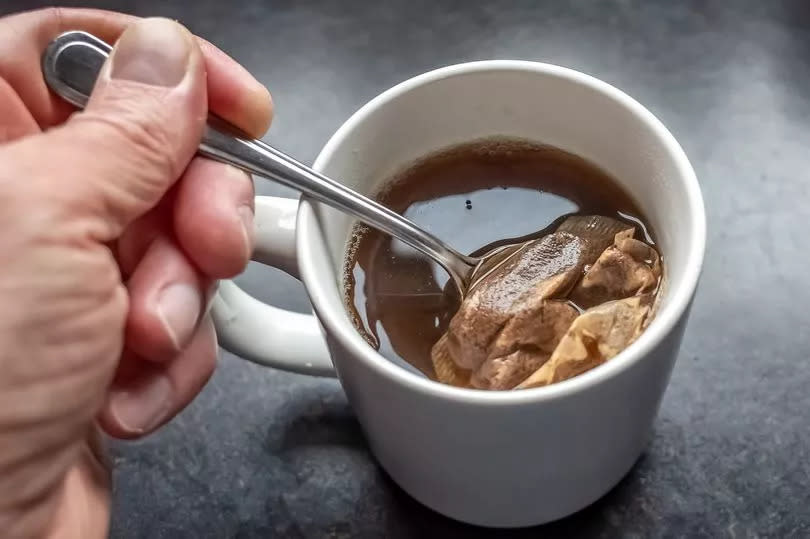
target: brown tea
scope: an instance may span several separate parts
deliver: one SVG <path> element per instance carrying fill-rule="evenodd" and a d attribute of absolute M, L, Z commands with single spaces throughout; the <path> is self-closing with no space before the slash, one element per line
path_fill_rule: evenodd
<path fill-rule="evenodd" d="M 462 253 L 480 254 L 500 244 L 548 236 L 573 216 L 604 216 L 649 245 L 654 245 L 649 229 L 635 203 L 609 175 L 584 159 L 555 148 L 518 140 L 498 138 L 469 143 L 428 156 L 389 180 L 375 198 L 450 244 Z M 447 331 L 450 321 L 459 309 L 459 302 L 444 270 L 426 256 L 397 240 L 361 225 L 357 225 L 350 241 L 344 274 L 345 302 L 357 329 L 382 355 L 406 368 L 416 369 L 432 379 L 438 379 L 430 351 Z M 590 305 L 576 305 L 575 298 L 565 300 L 580 313 Z"/>

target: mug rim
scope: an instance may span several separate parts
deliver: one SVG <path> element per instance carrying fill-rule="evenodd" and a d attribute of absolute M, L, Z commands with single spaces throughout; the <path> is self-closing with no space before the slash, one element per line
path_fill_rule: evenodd
<path fill-rule="evenodd" d="M 451 65 L 432 70 L 403 81 L 378 95 L 357 110 L 333 134 L 316 158 L 313 168 L 319 171 L 345 137 L 377 109 L 401 95 L 430 82 L 465 74 L 480 72 L 516 71 L 561 78 L 601 93 L 625 108 L 653 130 L 672 159 L 687 196 L 689 217 L 694 223 L 688 242 L 685 271 L 679 286 L 668 291 L 668 300 L 638 339 L 612 359 L 586 372 L 563 381 L 546 386 L 515 391 L 488 391 L 450 386 L 413 373 L 398 366 L 374 350 L 351 324 L 345 312 L 335 313 L 323 298 L 335 281 L 331 270 L 328 278 L 319 278 L 319 269 L 311 262 L 314 243 L 304 239 L 321 232 L 313 206 L 318 203 L 302 195 L 297 217 L 296 248 L 300 275 L 318 319 L 325 330 L 353 355 L 355 360 L 363 362 L 370 368 L 415 392 L 475 404 L 500 405 L 515 405 L 547 401 L 569 396 L 611 379 L 647 357 L 687 313 L 698 283 L 705 253 L 706 231 L 705 207 L 696 174 L 680 144 L 656 116 L 632 97 L 608 83 L 579 71 L 547 63 L 518 60 L 484 60 Z"/>

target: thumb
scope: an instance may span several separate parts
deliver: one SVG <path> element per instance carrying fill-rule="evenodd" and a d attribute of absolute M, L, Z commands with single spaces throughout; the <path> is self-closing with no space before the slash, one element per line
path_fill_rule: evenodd
<path fill-rule="evenodd" d="M 119 236 L 124 227 L 153 207 L 182 173 L 194 154 L 201 138 L 207 114 L 207 100 L 204 61 L 194 38 L 185 28 L 168 19 L 152 18 L 136 22 L 123 33 L 102 70 L 85 111 L 76 114 L 64 125 L 46 134 L 50 163 L 66 163 L 65 169 L 60 171 L 62 187 L 70 207 L 94 224 L 90 232 L 97 241 L 109 241 Z"/>

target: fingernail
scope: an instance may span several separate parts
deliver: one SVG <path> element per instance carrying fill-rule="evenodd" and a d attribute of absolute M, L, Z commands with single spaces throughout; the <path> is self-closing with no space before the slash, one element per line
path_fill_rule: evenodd
<path fill-rule="evenodd" d="M 254 210 L 249 206 L 245 205 L 239 207 L 237 211 L 242 221 L 244 240 L 246 255 L 245 260 L 249 259 L 252 254 L 253 250 L 254 237 L 255 233 L 254 226 Z"/>
<path fill-rule="evenodd" d="M 168 286 L 159 292 L 157 306 L 157 313 L 174 344 L 175 350 L 180 350 L 185 343 L 191 336 L 198 321 L 202 307 L 202 300 L 200 292 L 196 287 L 185 283 L 176 283 Z"/>
<path fill-rule="evenodd" d="M 178 24 L 168 19 L 149 18 L 133 24 L 123 34 L 116 45 L 112 57 L 111 78 L 164 87 L 175 87 L 182 81 L 189 67 L 192 43 L 189 33 Z"/>
<path fill-rule="evenodd" d="M 133 390 L 126 391 L 114 390 L 110 396 L 110 411 L 118 423 L 126 430 L 132 433 L 140 433 L 148 431 L 157 426 L 165 417 L 171 406 L 172 386 L 168 377 L 162 374 L 157 374 L 149 378 L 147 382 Z"/>

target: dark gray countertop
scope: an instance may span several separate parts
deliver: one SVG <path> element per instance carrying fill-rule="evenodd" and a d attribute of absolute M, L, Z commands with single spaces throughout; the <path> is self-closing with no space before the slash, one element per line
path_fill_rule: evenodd
<path fill-rule="evenodd" d="M 709 241 L 704 275 L 687 335 L 647 451 L 629 476 L 602 500 L 579 514 L 549 526 L 499 535 L 513 537 L 810 537 L 810 369 L 808 365 L 810 285 L 804 280 L 810 261 L 807 227 L 810 209 L 810 1 L 615 0 L 574 2 L 429 0 L 373 1 L 250 0 L 218 1 L 121 0 L 86 2 L 100 7 L 175 17 L 232 54 L 272 89 L 278 116 L 267 140 L 310 163 L 332 132 L 360 105 L 394 83 L 437 66 L 474 59 L 515 58 L 548 61 L 588 72 L 625 90 L 656 113 L 682 143 L 702 183 L 709 219 Z M 168 427 L 144 441 L 115 445 L 115 499 L 113 538 L 248 537 L 485 537 L 494 532 L 461 525 L 430 512 L 402 493 L 375 465 L 338 383 L 262 369 L 224 353 L 218 371 L 197 401 Z M 277 272 L 252 266 L 239 280 L 249 291 L 284 308 L 309 309 L 301 285 Z M 3 0 L 0 13 L 36 5 L 32 0 Z M 262 183 L 259 193 L 290 194 Z"/>

